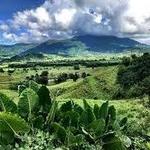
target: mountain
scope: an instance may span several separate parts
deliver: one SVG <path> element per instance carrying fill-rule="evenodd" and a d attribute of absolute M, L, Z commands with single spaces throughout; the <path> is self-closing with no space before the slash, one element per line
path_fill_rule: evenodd
<path fill-rule="evenodd" d="M 9 57 L 14 56 L 23 52 L 36 46 L 38 45 L 36 44 L 30 44 L 18 43 L 20 44 L 8 45 L 0 45 L 0 56 L 3 57 Z"/>
<path fill-rule="evenodd" d="M 113 36 L 98 36 L 86 35 L 84 36 L 73 37 L 72 39 L 62 40 L 50 40 L 39 45 L 26 51 L 24 54 L 31 53 L 37 53 L 56 54 L 69 55 L 89 53 L 107 53 L 105 52 L 113 53 L 117 53 L 126 51 L 128 49 L 133 48 L 137 48 L 141 46 L 143 46 L 144 45 L 134 40 L 127 38 L 121 38 Z"/>
<path fill-rule="evenodd" d="M 88 54 L 107 53 L 116 53 L 125 52 L 131 49 L 135 50 L 142 49 L 143 52 L 150 49 L 150 46 L 145 45 L 138 42 L 134 40 L 127 38 L 121 38 L 113 36 L 99 36 L 85 35 L 83 36 L 79 36 L 64 40 L 50 40 L 40 44 L 26 44 L 22 43 L 11 45 L 0 45 L 0 60 L 4 60 L 2 59 L 7 58 L 13 57 L 11 58 L 16 59 L 16 58 L 23 59 L 21 58 L 27 55 L 28 59 L 30 55 L 27 54 L 32 54 L 32 58 L 33 56 L 40 57 L 35 55 L 38 54 L 47 54 L 66 55 L 77 55 Z"/>

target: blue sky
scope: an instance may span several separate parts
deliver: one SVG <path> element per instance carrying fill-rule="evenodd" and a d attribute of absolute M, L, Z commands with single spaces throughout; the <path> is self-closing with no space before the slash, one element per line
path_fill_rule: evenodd
<path fill-rule="evenodd" d="M 150 0 L 131 0 L 1 0 L 0 7 L 0 44 L 23 43 L 40 43 L 50 39 L 62 39 L 71 38 L 72 36 L 84 34 L 97 35 L 112 35 L 120 37 L 126 37 L 134 39 L 140 42 L 150 44 Z"/>
<path fill-rule="evenodd" d="M 44 1 L 45 0 L 1 0 L 0 5 L 0 20 L 6 21 L 4 20 L 11 19 L 13 15 L 13 14 L 19 11 L 22 11 L 26 9 L 32 9 L 37 7 L 41 5 Z"/>

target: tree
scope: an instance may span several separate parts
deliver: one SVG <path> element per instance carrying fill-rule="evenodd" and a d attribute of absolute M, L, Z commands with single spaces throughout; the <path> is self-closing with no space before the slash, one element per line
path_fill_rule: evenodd
<path fill-rule="evenodd" d="M 143 93 L 144 95 L 144 93 L 148 95 L 149 103 L 150 106 L 150 76 L 147 77 L 142 81 L 140 85 Z"/>
<path fill-rule="evenodd" d="M 130 93 L 130 95 L 139 96 L 141 96 L 145 94 L 150 95 L 150 54 L 148 53 L 144 53 L 142 56 L 138 57 L 132 56 L 132 59 L 124 59 L 121 66 L 120 67 L 118 71 L 117 80 L 117 81 L 120 85 L 122 89 L 128 93 L 129 91 Z M 139 92 L 140 90 L 140 94 Z"/>
<path fill-rule="evenodd" d="M 79 77 L 78 73 L 75 73 L 73 77 L 73 81 L 76 82 Z"/>
<path fill-rule="evenodd" d="M 40 76 L 39 78 L 37 74 L 36 77 L 38 78 L 36 78 L 39 84 L 46 85 L 48 84 L 48 76 L 49 72 L 47 71 L 43 71 Z"/>
<path fill-rule="evenodd" d="M 84 71 L 81 76 L 82 78 L 86 78 L 87 75 Z"/>
<path fill-rule="evenodd" d="M 42 111 L 48 113 L 49 109 L 51 105 L 51 101 L 49 89 L 45 86 L 44 85 L 39 89 L 38 93 L 39 99 L 39 105 L 42 106 Z"/>
<path fill-rule="evenodd" d="M 65 82 L 68 78 L 68 74 L 67 73 L 63 73 L 61 74 L 55 79 L 55 83 L 58 84 L 62 82 Z"/>
<path fill-rule="evenodd" d="M 47 71 L 42 71 L 41 76 L 48 76 L 49 74 L 49 72 Z"/>
<path fill-rule="evenodd" d="M 122 64 L 126 66 L 128 66 L 129 65 L 131 61 L 130 57 L 123 57 L 122 60 Z"/>
<path fill-rule="evenodd" d="M 3 68 L 0 68 L 0 73 L 4 73 L 5 71 L 4 72 Z"/>
<path fill-rule="evenodd" d="M 74 75 L 73 73 L 69 73 L 68 77 L 69 75 L 69 79 L 73 79 Z"/>
<path fill-rule="evenodd" d="M 80 70 L 80 66 L 78 65 L 74 65 L 74 70 Z"/>
<path fill-rule="evenodd" d="M 48 83 L 48 77 L 46 76 L 40 76 L 38 80 L 38 83 L 43 85 L 47 85 Z"/>

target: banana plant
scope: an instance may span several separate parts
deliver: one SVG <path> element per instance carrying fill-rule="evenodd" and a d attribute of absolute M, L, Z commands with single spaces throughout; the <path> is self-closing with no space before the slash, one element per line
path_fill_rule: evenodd
<path fill-rule="evenodd" d="M 29 122 L 32 117 L 32 113 L 33 115 L 34 111 L 38 106 L 39 102 L 39 98 L 35 91 L 29 88 L 26 88 L 21 94 L 19 98 L 18 107 L 18 112 L 20 116 L 28 120 Z"/>
<path fill-rule="evenodd" d="M 50 110 L 46 118 L 46 120 L 45 124 L 52 124 L 50 123 L 54 122 L 55 116 L 58 109 L 58 103 L 55 99 L 52 103 Z"/>
<path fill-rule="evenodd" d="M 5 145 L 11 143 L 13 143 L 15 138 L 15 137 L 20 138 L 20 134 L 28 133 L 30 129 L 30 128 L 26 122 L 22 118 L 17 115 L 11 113 L 5 112 L 0 112 L 0 143 L 1 145 Z"/>
<path fill-rule="evenodd" d="M 52 126 L 54 128 L 55 134 L 55 139 L 56 139 L 64 144 L 66 147 L 71 149 L 72 147 L 76 147 L 76 148 L 83 144 L 84 140 L 84 136 L 82 134 L 74 135 L 70 128 L 71 127 L 69 127 L 65 129 L 64 127 L 57 123 L 53 123 Z"/>
<path fill-rule="evenodd" d="M 40 85 L 35 82 L 36 81 L 30 80 L 29 83 L 29 88 L 33 90 L 34 90 L 37 94 L 40 88 Z"/>
<path fill-rule="evenodd" d="M 5 95 L 6 94 L 0 93 L 0 111 L 9 112 L 16 113 L 17 112 L 17 108 L 16 104 Z"/>
<path fill-rule="evenodd" d="M 123 150 L 127 149 L 127 147 L 122 139 L 122 135 L 121 130 L 124 129 L 125 129 L 127 122 L 127 118 L 123 118 L 120 122 L 117 121 L 116 116 L 116 108 L 115 110 L 114 106 L 109 106 L 108 100 L 107 102 L 103 103 L 101 107 L 95 105 L 93 109 L 93 114 L 95 114 L 95 118 L 97 119 L 94 119 L 93 115 L 87 115 L 93 119 L 93 121 L 90 120 L 91 122 L 88 123 L 87 124 L 85 119 L 87 117 L 89 121 L 89 118 L 86 115 L 85 118 L 84 118 L 81 114 L 81 120 L 82 130 L 86 137 L 88 137 L 89 140 L 93 142 L 101 142 L 103 146 L 103 149 L 106 150 L 110 149 L 113 150 Z M 88 112 L 84 114 L 92 114 L 92 111 L 89 109 L 87 109 Z M 83 125 L 84 122 L 84 127 Z"/>
<path fill-rule="evenodd" d="M 101 108 L 97 105 L 93 106 L 95 107 L 93 109 L 84 99 L 83 104 L 83 108 L 82 108 L 73 102 L 71 101 L 64 103 L 60 108 L 60 118 L 59 123 L 58 123 L 54 125 L 55 133 L 63 143 L 67 141 L 68 145 L 71 145 L 71 141 L 70 137 L 81 135 L 90 143 L 93 144 L 97 144 L 97 143 L 101 144 L 104 150 L 108 150 L 110 146 L 112 150 L 125 150 L 131 144 L 126 145 L 124 139 L 128 139 L 129 142 L 131 140 L 130 139 L 126 137 L 122 138 L 123 136 L 122 132 L 127 126 L 127 118 L 123 118 L 120 122 L 117 120 L 117 116 L 116 110 L 114 106 L 109 106 L 109 102 L 108 101 L 102 104 Z M 65 137 L 62 138 L 62 135 L 65 135 Z"/>

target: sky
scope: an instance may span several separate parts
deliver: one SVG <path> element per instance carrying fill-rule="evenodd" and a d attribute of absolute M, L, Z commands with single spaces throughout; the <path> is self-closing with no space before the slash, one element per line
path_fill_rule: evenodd
<path fill-rule="evenodd" d="M 26 43 L 40 43 L 52 39 L 65 39 L 80 35 L 95 35 L 99 36 L 104 35 L 111 35 L 121 37 L 126 37 L 131 38 L 143 43 L 150 44 L 150 0 L 1 0 L 0 9 L 0 44 Z"/>

